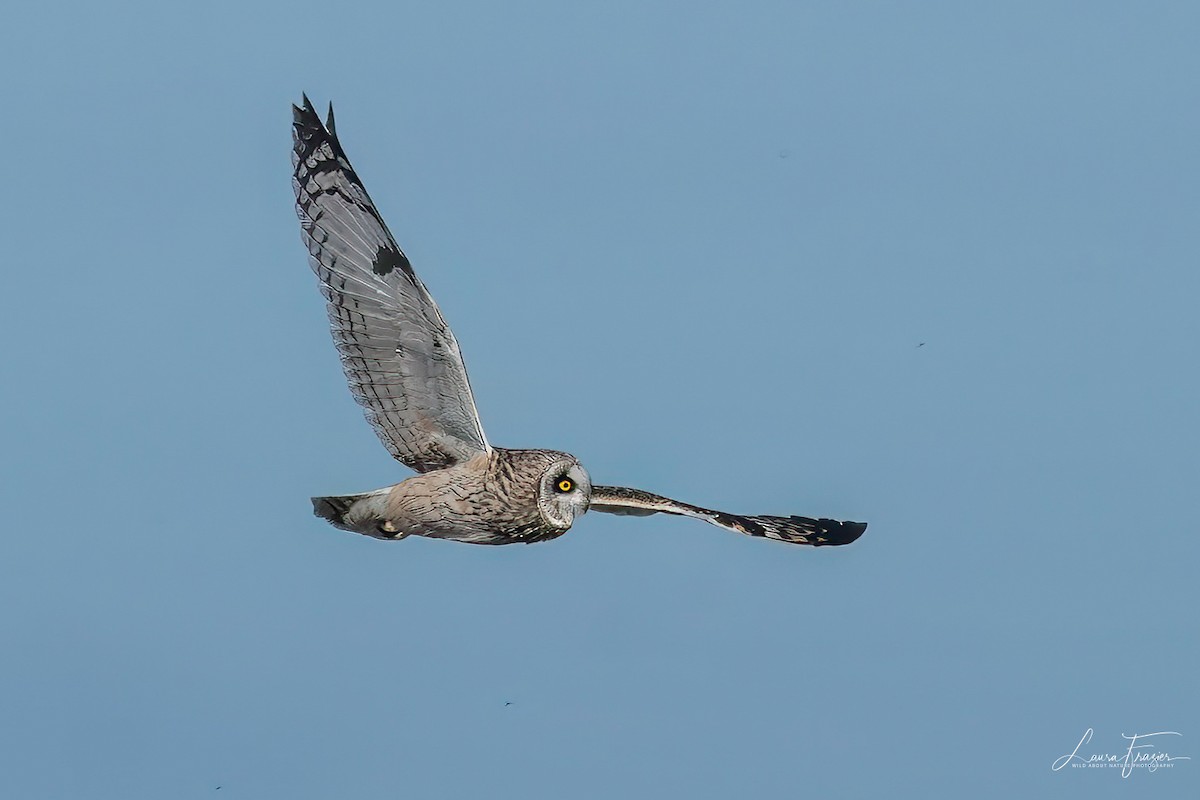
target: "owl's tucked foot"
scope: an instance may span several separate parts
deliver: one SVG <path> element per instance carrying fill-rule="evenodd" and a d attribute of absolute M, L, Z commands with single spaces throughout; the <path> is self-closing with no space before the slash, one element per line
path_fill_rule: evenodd
<path fill-rule="evenodd" d="M 390 520 L 384 520 L 377 523 L 376 528 L 379 533 L 380 538 L 385 538 L 391 540 L 399 540 L 405 538 L 411 534 L 403 532 Z"/>

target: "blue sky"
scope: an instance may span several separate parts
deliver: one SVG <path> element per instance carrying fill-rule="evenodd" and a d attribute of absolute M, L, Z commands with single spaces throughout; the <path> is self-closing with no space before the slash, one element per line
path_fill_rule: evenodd
<path fill-rule="evenodd" d="M 0 774 L 11 797 L 691 797 L 912 796 L 1196 797 L 1200 779 L 1197 533 L 1200 193 L 1199 10 L 1192 4 L 549 4 L 214 3 L 182 8 L 130 3 L 13 7 L 0 34 L 6 125 L 4 381 L 0 451 L 8 521 L 0 541 Z M 869 532 L 851 548 L 815 550 L 750 540 L 687 519 L 586 516 L 565 538 L 532 547 L 484 548 L 412 539 L 393 545 L 337 532 L 310 515 L 308 496 L 382 487 L 409 474 L 380 447 L 345 388 L 291 206 L 289 106 L 302 93 L 337 106 L 341 139 L 392 229 L 459 336 L 489 438 L 498 445 L 572 451 L 599 482 L 636 486 L 731 512 L 803 514 L 869 520 Z M 1155 773 L 1049 768 L 1093 728 L 1092 753 L 1124 752 L 1122 734 L 1180 731 L 1163 749 L 1194 759 Z"/>

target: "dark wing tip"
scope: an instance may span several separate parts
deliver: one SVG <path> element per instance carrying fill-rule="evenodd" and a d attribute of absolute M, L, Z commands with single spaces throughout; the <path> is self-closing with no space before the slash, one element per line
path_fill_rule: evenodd
<path fill-rule="evenodd" d="M 293 115 L 293 121 L 297 128 L 303 127 L 308 129 L 314 126 L 321 128 L 320 120 L 311 101 L 306 94 L 302 94 L 302 105 L 298 106 L 294 104 L 292 105 Z"/>
<path fill-rule="evenodd" d="M 304 94 L 302 106 L 292 105 L 293 117 L 293 135 L 295 152 L 302 158 L 306 157 L 318 148 L 329 136 L 316 111 L 308 97 Z"/>
<path fill-rule="evenodd" d="M 819 519 L 793 515 L 789 517 L 759 516 L 740 516 L 712 512 L 711 521 L 723 527 L 752 536 L 763 537 L 794 544 L 814 546 L 837 546 L 849 544 L 859 539 L 867 527 L 867 523 L 847 522 L 823 518 Z"/>
<path fill-rule="evenodd" d="M 302 106 L 292 105 L 294 149 L 299 158 L 305 158 L 325 142 L 330 144 L 335 156 L 348 162 L 336 134 L 332 103 L 330 103 L 327 122 L 323 124 L 311 100 L 302 93 Z"/>
<path fill-rule="evenodd" d="M 818 519 L 818 524 L 821 530 L 816 536 L 812 538 L 811 544 L 818 546 L 837 546 L 850 544 L 859 539 L 868 527 L 867 523 L 826 519 Z"/>

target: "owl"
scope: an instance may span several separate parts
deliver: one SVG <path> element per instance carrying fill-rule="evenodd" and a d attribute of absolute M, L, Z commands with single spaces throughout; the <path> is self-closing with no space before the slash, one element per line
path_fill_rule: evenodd
<path fill-rule="evenodd" d="M 332 333 L 352 394 L 365 411 L 366 418 L 392 456 L 419 474 L 391 486 L 359 494 L 312 498 L 314 513 L 340 529 L 394 541 L 413 535 L 488 545 L 541 542 L 561 536 L 589 511 L 636 516 L 664 513 L 693 517 L 740 534 L 811 546 L 850 544 L 861 536 L 867 524 L 794 516 L 742 516 L 699 507 L 637 489 L 594 485 L 586 469 L 572 454 L 552 450 L 499 448 L 490 444 L 484 434 L 458 343 L 434 300 L 395 241 L 338 141 L 331 105 L 324 125 L 306 95 L 301 107 L 293 106 L 293 184 L 303 239 L 327 306 Z"/>

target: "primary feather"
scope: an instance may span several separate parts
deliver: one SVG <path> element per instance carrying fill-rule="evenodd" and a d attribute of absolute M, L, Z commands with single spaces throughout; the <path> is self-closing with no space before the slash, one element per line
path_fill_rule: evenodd
<path fill-rule="evenodd" d="M 334 337 L 352 393 L 384 445 L 394 457 L 419 472 L 450 466 L 489 450 L 457 342 L 437 306 L 387 228 L 342 149 L 335 134 L 331 107 L 328 126 L 323 125 L 307 96 L 302 107 L 293 106 L 293 154 L 296 207 L 312 269 L 320 280 Z"/>

